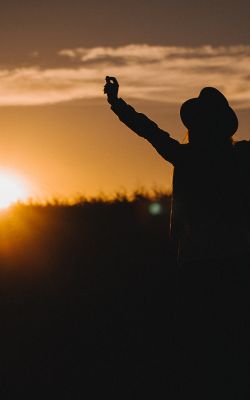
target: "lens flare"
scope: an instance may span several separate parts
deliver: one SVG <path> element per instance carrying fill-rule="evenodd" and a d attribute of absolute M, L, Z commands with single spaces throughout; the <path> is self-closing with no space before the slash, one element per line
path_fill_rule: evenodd
<path fill-rule="evenodd" d="M 149 208 L 149 212 L 154 215 L 157 215 L 161 213 L 162 211 L 162 207 L 158 202 L 154 202 L 150 204 Z"/>

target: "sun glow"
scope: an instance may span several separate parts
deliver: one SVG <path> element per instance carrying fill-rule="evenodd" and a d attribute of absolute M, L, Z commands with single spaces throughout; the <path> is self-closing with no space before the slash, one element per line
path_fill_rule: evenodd
<path fill-rule="evenodd" d="M 25 201 L 27 195 L 26 191 L 25 186 L 19 178 L 9 173 L 4 172 L 0 172 L 0 209 L 3 209 L 9 207 L 12 203 L 16 203 L 19 200 Z"/>

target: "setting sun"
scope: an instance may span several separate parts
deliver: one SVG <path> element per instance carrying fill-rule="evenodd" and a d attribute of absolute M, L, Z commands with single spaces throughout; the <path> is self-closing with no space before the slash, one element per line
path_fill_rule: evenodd
<path fill-rule="evenodd" d="M 24 185 L 20 179 L 8 173 L 4 172 L 0 172 L 0 209 L 6 208 L 10 206 L 11 204 L 16 202 L 19 200 L 25 200 L 26 194 L 25 186 Z"/>

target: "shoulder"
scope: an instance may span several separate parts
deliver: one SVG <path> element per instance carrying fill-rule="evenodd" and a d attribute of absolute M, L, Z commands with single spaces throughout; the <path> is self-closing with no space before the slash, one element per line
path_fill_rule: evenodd
<path fill-rule="evenodd" d="M 234 148 L 235 146 L 236 151 L 241 151 L 248 150 L 249 152 L 250 148 L 250 141 L 246 140 L 242 140 L 244 141 L 239 141 L 234 143 Z"/>
<path fill-rule="evenodd" d="M 234 144 L 234 148 L 236 155 L 237 158 L 242 161 L 247 159 L 249 162 L 250 158 L 250 141 L 244 140 L 243 141 L 235 142 Z"/>
<path fill-rule="evenodd" d="M 182 144 L 176 140 L 170 137 L 170 141 L 172 142 L 172 148 L 176 149 L 175 150 L 175 158 L 173 163 L 172 161 L 173 166 L 178 169 L 181 168 L 185 167 L 190 157 L 192 152 L 192 148 L 189 143 L 185 144 Z"/>
<path fill-rule="evenodd" d="M 234 146 L 236 162 L 242 174 L 243 173 L 249 180 L 250 168 L 250 141 L 244 140 L 245 141 L 240 141 L 235 143 Z"/>

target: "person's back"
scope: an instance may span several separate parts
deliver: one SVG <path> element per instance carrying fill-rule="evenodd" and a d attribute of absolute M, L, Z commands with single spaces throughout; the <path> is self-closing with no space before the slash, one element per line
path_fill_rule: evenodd
<path fill-rule="evenodd" d="M 185 150 L 179 163 L 175 168 L 173 186 L 173 204 L 171 224 L 171 236 L 180 241 L 178 259 L 179 263 L 205 259 L 221 258 L 236 254 L 250 251 L 250 239 L 245 212 L 241 198 L 239 176 L 239 169 L 236 149 L 231 141 L 223 143 L 210 142 L 205 145 L 193 143 L 185 145 Z"/>

